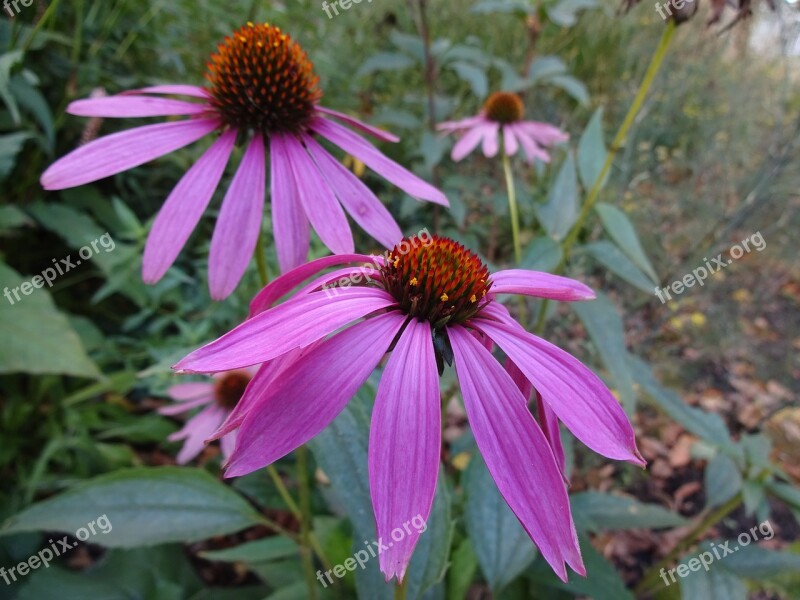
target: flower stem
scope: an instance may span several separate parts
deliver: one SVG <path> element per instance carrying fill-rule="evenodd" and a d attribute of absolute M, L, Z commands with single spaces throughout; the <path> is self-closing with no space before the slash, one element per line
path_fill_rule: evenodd
<path fill-rule="evenodd" d="M 260 280 L 262 286 L 266 286 L 269 282 L 269 276 L 268 265 L 266 259 L 266 251 L 263 237 L 264 235 L 262 230 L 258 235 L 255 253 L 255 257 Z"/>
<path fill-rule="evenodd" d="M 408 575 L 407 572 L 402 583 L 398 583 L 395 589 L 394 596 L 394 600 L 406 600 L 407 594 Z"/>
<path fill-rule="evenodd" d="M 304 446 L 300 446 L 296 452 L 300 507 L 301 548 L 300 548 L 304 572 L 309 589 L 310 598 L 314 600 L 317 593 L 311 547 L 311 523 L 310 490 L 308 475 L 308 449 Z"/>
<path fill-rule="evenodd" d="M 654 584 L 659 580 L 661 569 L 669 565 L 685 551 L 696 543 L 698 539 L 717 523 L 736 509 L 742 503 L 742 497 L 740 492 L 715 510 L 707 514 L 675 547 L 664 559 L 653 565 L 634 588 L 634 595 L 640 596 L 651 590 Z"/>
<path fill-rule="evenodd" d="M 652 57 L 632 103 L 607 153 L 602 169 L 593 184 L 574 224 L 562 242 L 562 257 L 554 272 L 558 273 L 562 272 L 569 258 L 570 252 L 599 196 L 600 191 L 613 163 L 615 157 L 624 142 L 635 119 L 642 107 L 652 84 L 657 74 L 662 66 L 675 31 L 675 23 L 671 19 L 667 24 L 657 47 Z M 541 303 L 534 331 L 541 334 L 544 328 L 549 300 L 544 299 Z"/>
<path fill-rule="evenodd" d="M 508 155 L 501 149 L 503 167 L 508 198 L 512 232 L 512 237 L 514 249 L 515 261 L 518 266 L 521 262 L 522 258 L 520 239 L 519 217 L 512 171 Z M 502 143 L 500 147 L 505 147 Z"/>

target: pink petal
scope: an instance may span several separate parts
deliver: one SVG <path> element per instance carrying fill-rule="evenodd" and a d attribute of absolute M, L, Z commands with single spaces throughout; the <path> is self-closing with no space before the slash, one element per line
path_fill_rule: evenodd
<path fill-rule="evenodd" d="M 482 148 L 484 155 L 488 158 L 494 157 L 498 153 L 499 147 L 499 123 L 491 123 L 483 129 L 483 143 Z"/>
<path fill-rule="evenodd" d="M 593 290 L 582 283 L 573 279 L 548 273 L 521 269 L 509 269 L 494 273 L 491 277 L 491 292 L 495 294 L 521 294 L 541 298 L 546 298 L 561 301 L 575 301 L 590 300 L 596 298 Z"/>
<path fill-rule="evenodd" d="M 254 252 L 261 227 L 265 197 L 265 185 L 266 173 L 264 144 L 262 135 L 256 133 L 245 152 L 239 167 L 224 198 L 211 240 L 209 263 L 209 286 L 212 298 L 216 300 L 222 300 L 232 293 L 245 271 Z"/>
<path fill-rule="evenodd" d="M 489 121 L 482 115 L 477 115 L 465 119 L 449 121 L 445 121 L 437 124 L 436 129 L 443 132 L 448 133 L 463 130 L 472 129 L 474 126 L 487 123 Z"/>
<path fill-rule="evenodd" d="M 529 162 L 533 162 L 535 158 L 539 158 L 543 163 L 550 163 L 550 155 L 540 147 L 524 130 L 519 127 L 519 124 L 514 124 L 510 126 L 513 130 L 518 140 L 524 151 Z"/>
<path fill-rule="evenodd" d="M 446 196 L 440 191 L 388 158 L 376 149 L 373 145 L 344 127 L 325 119 L 316 119 L 311 123 L 311 128 L 314 132 L 318 133 L 349 154 L 357 158 L 381 176 L 415 198 L 429 201 L 449 207 Z"/>
<path fill-rule="evenodd" d="M 315 110 L 324 114 L 335 117 L 353 127 L 373 136 L 382 141 L 394 143 L 400 141 L 400 138 L 390 133 L 370 125 L 346 114 L 330 109 L 319 106 Z"/>
<path fill-rule="evenodd" d="M 542 396 L 536 392 L 537 410 L 541 427 L 549 443 L 564 481 L 569 485 L 569 478 L 567 477 L 566 462 L 560 431 L 559 424 L 556 414 L 548 404 L 544 402 Z"/>
<path fill-rule="evenodd" d="M 596 452 L 609 458 L 624 460 L 641 466 L 645 464 L 636 447 L 634 432 L 621 406 L 600 379 L 577 359 L 553 345 L 527 332 L 513 321 L 500 323 L 482 318 L 474 318 L 470 324 L 487 334 L 519 368 L 532 383 L 558 417 L 583 443 Z"/>
<path fill-rule="evenodd" d="M 212 383 L 202 382 L 186 382 L 171 386 L 167 391 L 168 396 L 172 399 L 178 401 L 194 400 L 202 396 L 213 394 L 214 386 Z"/>
<path fill-rule="evenodd" d="M 310 232 L 308 220 L 303 210 L 293 172 L 284 140 L 285 136 L 280 134 L 270 136 L 271 188 L 271 203 L 274 240 L 280 271 L 286 273 L 305 263 L 310 243 Z"/>
<path fill-rule="evenodd" d="M 171 85 L 159 85 L 136 89 L 123 92 L 121 95 L 155 94 L 176 95 L 181 95 L 207 99 L 211 97 L 207 89 L 198 86 L 181 84 L 173 84 Z"/>
<path fill-rule="evenodd" d="M 303 146 L 294 136 L 284 136 L 284 146 L 293 171 L 299 197 L 307 218 L 323 243 L 335 254 L 350 254 L 354 252 L 354 244 L 352 234 L 344 211 L 324 177 Z"/>
<path fill-rule="evenodd" d="M 220 136 L 214 143 L 184 175 L 168 197 L 155 219 L 144 249 L 143 266 L 143 278 L 146 283 L 156 283 L 172 265 L 205 211 L 219 183 L 234 146 L 237 131 L 229 130 Z"/>
<path fill-rule="evenodd" d="M 437 369 L 433 349 L 431 326 L 427 323 L 411 319 L 392 353 L 380 380 L 371 421 L 369 443 L 369 482 L 378 538 L 391 541 L 391 532 L 419 515 L 427 523 L 433 501 L 438 474 L 441 440 L 441 405 Z M 379 555 L 380 567 L 387 581 L 396 576 L 401 582 L 421 533 L 413 527 L 401 540 L 394 540 L 390 548 Z"/>
<path fill-rule="evenodd" d="M 227 434 L 220 438 L 220 444 L 221 450 L 223 457 L 226 461 L 231 457 L 234 451 L 236 443 L 237 437 L 237 432 L 234 431 Z"/>
<path fill-rule="evenodd" d="M 402 240 L 402 231 L 390 213 L 371 190 L 357 177 L 334 158 L 310 136 L 305 136 L 304 141 L 311 156 L 316 162 L 320 172 L 326 178 L 331 189 L 347 211 L 362 228 L 385 247 L 392 248 Z"/>
<path fill-rule="evenodd" d="M 484 132 L 492 126 L 485 124 L 481 124 L 469 129 L 455 144 L 451 153 L 452 160 L 458 162 L 464 158 L 477 147 L 483 138 Z"/>
<path fill-rule="evenodd" d="M 157 413 L 167 416 L 171 416 L 183 413 L 197 407 L 209 404 L 214 402 L 214 396 L 211 394 L 207 395 L 207 396 L 190 400 L 182 401 L 177 403 L 164 406 L 157 409 Z"/>
<path fill-rule="evenodd" d="M 212 405 L 205 409 L 189 420 L 181 430 L 169 436 L 170 441 L 186 440 L 176 459 L 177 464 L 185 464 L 197 456 L 206 445 L 205 440 L 218 426 L 225 419 L 225 411 L 217 405 Z"/>
<path fill-rule="evenodd" d="M 540 145 L 547 146 L 557 143 L 563 142 L 569 139 L 569 135 L 558 128 L 552 125 L 546 123 L 533 121 L 525 121 L 516 124 L 518 128 L 523 130 L 535 141 Z"/>
<path fill-rule="evenodd" d="M 447 328 L 454 354 L 454 360 L 468 418 L 479 449 L 500 492 L 546 560 L 563 581 L 567 580 L 564 561 L 580 574 L 586 575 L 572 518 L 568 496 L 550 446 L 529 411 L 523 397 L 511 378 L 487 350 L 467 331 L 459 326 Z"/>
<path fill-rule="evenodd" d="M 301 295 L 307 294 L 321 289 L 326 290 L 328 297 L 338 294 L 341 289 L 345 289 L 357 285 L 362 285 L 370 283 L 379 284 L 382 280 L 382 276 L 379 270 L 368 263 L 365 267 L 349 267 L 333 271 L 317 278 L 299 290 L 296 294 Z"/>
<path fill-rule="evenodd" d="M 284 456 L 319 433 L 337 416 L 375 368 L 405 320 L 404 316 L 397 312 L 390 312 L 359 323 L 336 335 L 310 352 L 283 372 L 280 384 L 270 389 L 247 389 L 258 396 L 239 429 L 236 448 L 226 468 L 226 477 L 242 475 L 263 467 Z"/>
<path fill-rule="evenodd" d="M 273 359 L 296 347 L 303 347 L 364 316 L 395 304 L 396 300 L 383 290 L 371 288 L 349 288 L 330 298 L 322 291 L 298 297 L 259 314 L 246 321 L 218 339 L 193 352 L 173 367 L 177 370 L 192 372 L 214 372 L 241 368 Z"/>
<path fill-rule="evenodd" d="M 269 308 L 279 299 L 295 287 L 313 275 L 329 267 L 341 264 L 360 262 L 365 263 L 382 264 L 382 258 L 360 254 L 351 254 L 349 255 L 336 255 L 319 258 L 304 264 L 276 278 L 261 290 L 251 302 L 250 307 L 250 313 L 251 317 Z"/>
<path fill-rule="evenodd" d="M 511 156 L 515 155 L 519 147 L 513 128 L 508 126 L 504 126 L 503 129 L 504 151 L 507 156 Z"/>
<path fill-rule="evenodd" d="M 43 187 L 48 190 L 64 189 L 78 186 L 104 178 L 138 166 L 190 144 L 218 128 L 220 122 L 210 119 L 195 119 L 149 125 L 105 136 L 80 147 L 55 162 L 45 171 L 40 180 Z"/>
<path fill-rule="evenodd" d="M 119 95 L 115 96 L 84 99 L 72 102 L 65 111 L 77 116 L 110 118 L 127 117 L 148 117 L 198 114 L 210 111 L 211 107 L 206 104 L 154 97 L 142 96 Z"/>

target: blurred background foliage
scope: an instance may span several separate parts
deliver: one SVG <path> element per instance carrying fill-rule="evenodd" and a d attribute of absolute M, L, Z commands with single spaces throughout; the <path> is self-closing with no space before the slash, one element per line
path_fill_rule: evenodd
<path fill-rule="evenodd" d="M 368 172 L 364 176 L 410 235 L 423 227 L 461 240 L 494 266 L 509 265 L 513 252 L 500 164 L 477 156 L 456 165 L 448 158 L 452 142 L 432 131 L 436 122 L 475 114 L 492 90 L 516 90 L 525 98 L 528 118 L 555 123 L 571 134 L 570 142 L 553 153 L 553 164 L 515 168 L 523 226 L 524 267 L 552 271 L 561 260 L 559 221 L 569 226 L 635 93 L 665 23 L 647 2 L 623 16 L 617 3 L 600 0 L 364 1 L 330 20 L 317 1 L 266 2 L 37 0 L 13 19 L 0 18 L 0 287 L 15 286 L 108 231 L 117 244 L 15 305 L 0 300 L 4 342 L 0 355 L 0 519 L 10 518 L 0 542 L 0 565 L 12 565 L 43 547 L 48 532 L 70 532 L 105 511 L 117 533 L 73 552 L 56 567 L 31 573 L 21 584 L 0 587 L 0 598 L 306 598 L 295 546 L 269 528 L 271 522 L 296 531 L 294 514 L 261 473 L 220 484 L 218 451 L 211 446 L 195 468 L 173 469 L 176 445 L 165 441 L 177 423 L 154 413 L 175 379 L 169 368 L 177 358 L 239 322 L 258 287 L 254 265 L 234 295 L 219 304 L 208 299 L 205 265 L 214 215 L 205 217 L 168 275 L 153 288 L 141 283 L 141 255 L 151 221 L 176 181 L 202 151 L 202 143 L 88 187 L 45 193 L 37 181 L 45 166 L 86 139 L 132 127 L 132 120 L 93 121 L 64 114 L 65 105 L 77 98 L 169 82 L 202 84 L 206 59 L 220 39 L 249 19 L 275 22 L 301 43 L 316 65 L 326 106 L 360 116 L 403 137 L 384 152 L 446 189 L 452 211 L 419 205 Z M 572 311 L 529 302 L 526 314 L 544 314 L 547 337 L 598 368 L 632 414 L 650 470 L 608 464 L 567 441 L 573 470 L 572 500 L 590 578 L 562 583 L 551 573 L 490 483 L 456 402 L 450 402 L 437 503 L 411 567 L 409 598 L 625 598 L 655 594 L 660 598 L 800 598 L 800 510 L 797 395 L 800 390 L 800 279 L 797 264 L 800 103 L 796 5 L 781 3 L 775 16 L 757 5 L 754 18 L 728 30 L 707 29 L 708 6 L 678 30 L 659 76 L 616 159 L 597 214 L 587 223 L 568 263 L 568 273 L 603 291 L 597 302 Z M 374 536 L 364 466 L 371 393 L 368 385 L 334 425 L 314 441 L 314 527 L 332 564 Z M 642 586 L 653 564 L 696 550 L 680 543 L 696 524 L 695 538 L 732 538 L 769 517 L 779 535 L 773 541 L 677 586 Z M 768 250 L 747 256 L 700 288 L 662 305 L 652 292 L 759 230 Z M 392 597 L 375 564 L 318 593 L 322 597 Z M 209 513 L 163 521 L 170 504 L 202 494 Z M 133 488 L 152 491 L 153 504 L 126 518 Z M 380 251 L 361 231 L 355 231 L 359 250 Z M 453 373 L 445 372 L 446 395 L 455 396 Z M 291 456 L 278 465 L 284 474 L 294 465 Z"/>

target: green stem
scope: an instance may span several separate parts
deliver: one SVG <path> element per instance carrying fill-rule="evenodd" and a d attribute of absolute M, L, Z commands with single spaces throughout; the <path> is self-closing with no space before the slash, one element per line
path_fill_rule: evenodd
<path fill-rule="evenodd" d="M 26 53 L 30 47 L 39 31 L 47 22 L 55 12 L 57 10 L 60 0 L 53 0 L 45 11 L 42 16 L 26 39 L 21 49 L 23 53 Z M 83 18 L 80 14 L 78 18 Z"/>
<path fill-rule="evenodd" d="M 501 147 L 502 161 L 508 197 L 510 215 L 515 259 L 516 264 L 519 265 L 522 259 L 518 208 L 516 200 L 515 188 L 513 180 L 513 176 L 508 155 L 502 149 L 503 145 L 501 142 Z"/>
<path fill-rule="evenodd" d="M 269 282 L 269 274 L 268 265 L 266 259 L 266 253 L 263 230 L 259 234 L 255 251 L 255 257 L 259 276 L 262 286 L 266 286 Z"/>
<path fill-rule="evenodd" d="M 662 66 L 675 31 L 675 22 L 670 20 L 664 30 L 660 41 L 653 55 L 632 103 L 607 153 L 605 161 L 601 170 L 594 182 L 575 222 L 562 243 L 562 257 L 554 272 L 558 273 L 562 272 L 569 258 L 571 249 L 583 228 L 599 196 L 600 191 L 613 163 L 615 157 L 622 146 L 637 116 L 643 105 L 647 95 L 656 76 Z M 542 333 L 545 324 L 548 299 L 541 301 L 535 329 L 536 333 Z"/>
<path fill-rule="evenodd" d="M 675 547 L 664 559 L 653 565 L 634 588 L 634 594 L 638 596 L 643 595 L 653 588 L 653 584 L 658 582 L 661 569 L 670 565 L 712 527 L 736 509 L 742 502 L 742 494 L 738 494 L 715 510 L 707 514 Z"/>
<path fill-rule="evenodd" d="M 311 526 L 310 488 L 308 474 L 308 451 L 305 446 L 301 446 L 296 450 L 300 506 L 301 512 L 300 518 L 301 534 L 301 554 L 305 576 L 309 589 L 309 595 L 312 600 L 316 598 L 317 587 L 311 551 Z"/>
<path fill-rule="evenodd" d="M 407 572 L 402 583 L 397 584 L 394 595 L 394 600 L 406 600 L 407 594 L 408 574 Z"/>

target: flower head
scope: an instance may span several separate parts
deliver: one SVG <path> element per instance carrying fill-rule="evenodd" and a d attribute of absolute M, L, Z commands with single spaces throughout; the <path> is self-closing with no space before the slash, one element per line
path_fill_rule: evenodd
<path fill-rule="evenodd" d="M 568 140 L 568 135 L 556 127 L 546 123 L 524 120 L 525 106 L 519 94 L 501 91 L 489 95 L 479 115 L 457 121 L 443 122 L 438 126 L 438 130 L 448 133 L 458 132 L 463 134 L 453 148 L 451 156 L 454 161 L 460 161 L 482 143 L 482 150 L 486 157 L 496 156 L 502 142 L 504 153 L 509 156 L 515 155 L 521 147 L 530 163 L 536 158 L 549 163 L 550 157 L 544 148 Z"/>
<path fill-rule="evenodd" d="M 238 142 L 244 145 L 243 157 L 225 194 L 211 241 L 208 285 L 215 300 L 225 298 L 236 288 L 253 254 L 261 226 L 267 179 L 266 156 L 269 151 L 273 233 L 280 270 L 286 272 L 306 261 L 311 227 L 333 253 L 353 253 L 354 242 L 346 214 L 388 249 L 402 239 L 400 228 L 373 192 L 320 145 L 317 136 L 331 142 L 413 197 L 447 205 L 444 194 L 381 154 L 373 145 L 337 121 L 388 142 L 398 141 L 394 136 L 318 104 L 321 96 L 312 64 L 300 46 L 275 25 L 249 23 L 223 40 L 208 62 L 207 88 L 188 85 L 162 85 L 130 91 L 114 96 L 80 100 L 69 104 L 68 113 L 90 117 L 186 117 L 116 133 L 87 143 L 51 165 L 40 178 L 43 186 L 50 191 L 78 186 L 128 170 L 214 134 L 214 142 L 178 182 L 155 219 L 143 253 L 143 279 L 148 283 L 157 283 L 173 263 L 208 206 Z"/>
<path fill-rule="evenodd" d="M 181 383 L 170 387 L 167 393 L 176 403 L 159 408 L 158 412 L 164 415 L 177 415 L 199 407 L 204 408 L 188 420 L 182 429 L 170 435 L 168 439 L 172 441 L 186 440 L 176 459 L 179 464 L 185 464 L 197 456 L 205 446 L 206 442 L 219 428 L 224 423 L 241 399 L 255 372 L 253 368 L 238 370 L 216 373 L 211 381 Z M 231 432 L 221 437 L 220 442 L 223 455 L 226 459 L 231 456 L 235 444 L 236 432 Z"/>
<path fill-rule="evenodd" d="M 490 274 L 477 255 L 451 240 L 434 237 L 405 239 L 383 258 L 358 255 L 324 257 L 285 274 L 266 286 L 251 304 L 251 318 L 227 334 L 187 356 L 174 368 L 194 372 L 210 372 L 268 361 L 281 377 L 258 376 L 245 394 L 244 409 L 221 428 L 220 433 L 239 427 L 236 449 L 227 465 L 227 476 L 242 475 L 272 463 L 315 436 L 334 419 L 391 348 L 377 391 L 369 438 L 369 478 L 378 536 L 387 536 L 396 525 L 417 514 L 427 520 L 432 505 L 439 466 L 441 438 L 441 404 L 437 370 L 443 360 L 454 365 L 475 439 L 499 490 L 557 574 L 566 580 L 565 563 L 585 574 L 563 479 L 564 464 L 557 423 L 561 421 L 590 448 L 605 456 L 643 465 L 630 423 L 613 395 L 595 374 L 566 352 L 522 329 L 496 297 L 511 293 L 565 301 L 593 299 L 593 291 L 577 281 L 551 274 L 515 269 Z M 413 533 L 379 556 L 384 576 L 402 579 L 419 536 Z M 316 278 L 282 304 L 272 305 L 301 282 L 334 265 L 349 265 Z M 534 388 L 538 395 L 540 424 L 534 419 L 527 406 Z M 496 345 L 507 356 L 504 369 L 490 350 Z M 348 280 L 361 283 L 331 290 L 328 284 Z"/>

